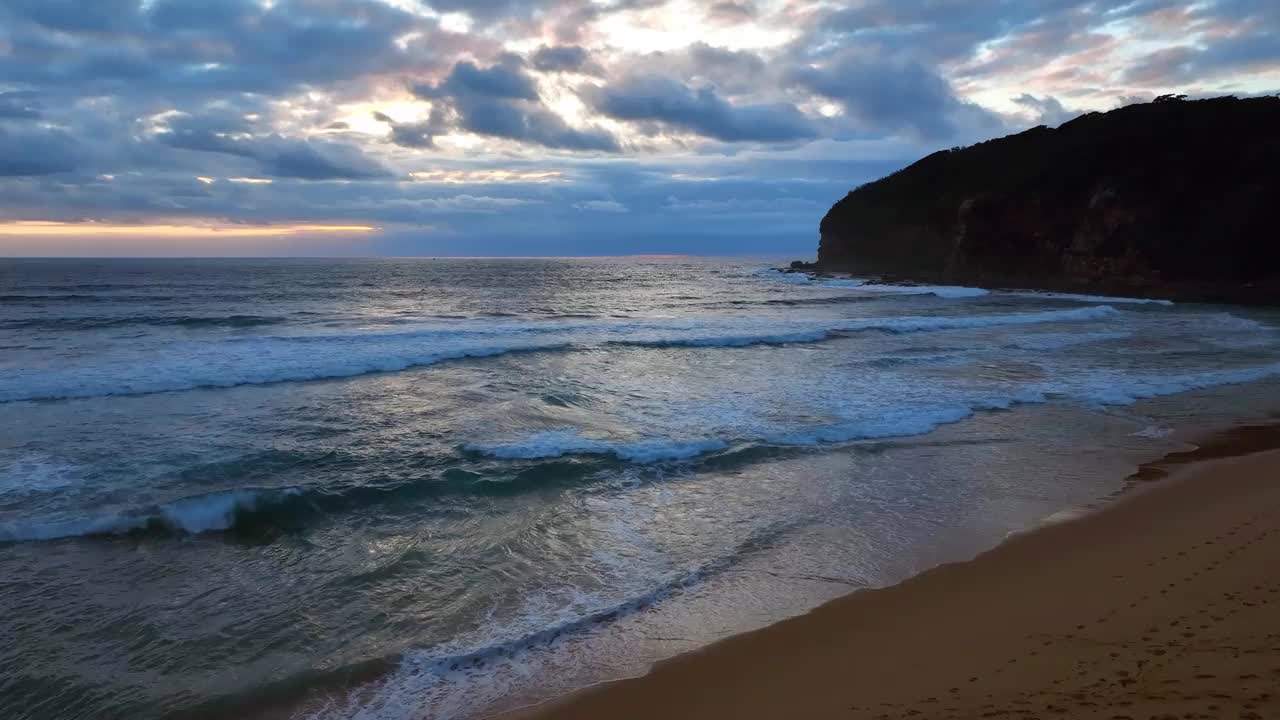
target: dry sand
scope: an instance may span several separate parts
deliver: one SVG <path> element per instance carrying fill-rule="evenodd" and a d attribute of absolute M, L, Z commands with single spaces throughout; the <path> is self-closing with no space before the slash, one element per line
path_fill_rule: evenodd
<path fill-rule="evenodd" d="M 856 592 L 803 615 L 659 664 L 643 677 L 601 685 L 516 715 L 540 718 L 599 720 L 691 718 L 1135 718 L 1280 718 L 1280 457 L 1274 429 L 1245 429 L 1224 435 L 1200 450 L 1146 467 L 1137 477 L 1147 480 L 1178 464 L 1170 477 L 1087 516 L 1018 536 L 971 561 L 943 566 L 886 589 Z"/>

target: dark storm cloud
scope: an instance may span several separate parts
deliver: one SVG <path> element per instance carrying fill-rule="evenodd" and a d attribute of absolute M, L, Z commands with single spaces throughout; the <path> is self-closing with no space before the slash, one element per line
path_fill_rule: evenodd
<path fill-rule="evenodd" d="M 623 79 L 644 76 L 659 76 L 672 78 L 691 86 L 714 86 L 719 94 L 734 96 L 768 96 L 775 101 L 781 89 L 777 71 L 791 62 L 789 58 L 775 58 L 773 63 L 767 62 L 761 54 L 750 50 L 732 50 L 697 41 L 683 48 L 615 58 L 610 68 L 612 77 Z"/>
<path fill-rule="evenodd" d="M 0 119 L 33 119 L 41 116 L 37 100 L 38 93 L 27 91 L 12 91 L 8 92 L 0 92 Z"/>
<path fill-rule="evenodd" d="M 55 130 L 6 130 L 0 126 L 0 177 L 21 176 L 39 176 L 72 171 L 81 165 L 83 150 L 75 139 L 63 132 Z"/>
<path fill-rule="evenodd" d="M 69 32 L 106 32 L 130 29 L 136 21 L 140 8 L 140 0 L 96 0 L 92 3 L 79 0 L 6 0 L 5 15 L 21 18 L 50 29 Z"/>
<path fill-rule="evenodd" d="M 538 100 L 538 94 L 534 81 L 515 60 L 509 59 L 506 63 L 483 68 L 470 61 L 463 61 L 456 64 L 446 79 L 437 85 L 420 85 L 415 88 L 415 93 L 424 98 L 471 96 L 527 100 Z"/>
<path fill-rule="evenodd" d="M 198 117 L 182 116 L 170 120 L 168 126 L 156 137 L 161 143 L 180 150 L 227 155 L 255 161 L 258 173 L 267 176 L 313 180 L 334 179 L 364 179 L 388 177 L 393 173 L 376 161 L 366 156 L 359 148 L 341 143 L 286 138 L 276 134 L 262 136 L 245 134 L 250 125 L 240 117 L 211 115 Z"/>
<path fill-rule="evenodd" d="M 532 55 L 532 64 L 538 70 L 544 72 L 582 72 L 599 73 L 602 69 L 590 60 L 590 55 L 586 49 L 580 46 L 574 45 L 551 46 L 543 45 Z"/>
<path fill-rule="evenodd" d="M 526 17 L 543 8 L 555 5 L 556 0 L 426 0 L 425 4 L 440 12 L 458 12 L 467 14 L 477 19 L 492 20 L 507 16 Z"/>
<path fill-rule="evenodd" d="M 461 96 L 453 99 L 459 118 L 459 127 L 476 134 L 531 143 L 551 148 L 575 150 L 616 152 L 621 149 L 617 139 L 603 129 L 593 128 L 582 130 L 571 127 L 559 116 L 539 104 L 479 96 Z"/>
<path fill-rule="evenodd" d="M 793 105 L 784 102 L 735 106 L 719 96 L 713 88 L 706 87 L 694 89 L 667 77 L 639 75 L 591 92 L 589 99 L 596 110 L 617 120 L 651 122 L 727 142 L 784 142 L 810 139 L 818 136 L 818 131 L 813 122 Z"/>
<path fill-rule="evenodd" d="M 605 130 L 593 127 L 582 129 L 572 127 L 543 104 L 533 79 L 524 69 L 519 58 L 508 57 L 501 63 L 483 69 L 470 61 L 458 62 L 445 79 L 434 85 L 417 84 L 412 90 L 419 97 L 446 103 L 453 114 L 458 128 L 480 135 L 529 143 L 550 148 L 589 151 L 618 152 L 621 148 L 618 140 Z"/>
<path fill-rule="evenodd" d="M 388 140 L 394 144 L 405 148 L 420 149 L 431 148 L 435 146 L 434 137 L 448 131 L 449 127 L 443 106 L 435 106 L 426 121 L 409 123 L 399 122 L 382 112 L 374 112 L 373 117 L 380 122 L 387 124 L 390 129 Z"/>
<path fill-rule="evenodd" d="M 707 11 L 708 18 L 719 24 L 730 25 L 742 24 L 753 20 L 757 17 L 758 12 L 753 2 L 748 1 L 742 2 L 725 0 L 711 4 Z"/>
<path fill-rule="evenodd" d="M 6 35 L 12 51 L 0 57 L 0 81 L 19 81 L 81 93 L 102 93 L 186 98 L 226 92 L 282 93 L 301 84 L 330 84 L 363 76 L 420 70 L 442 64 L 438 54 L 459 49 L 461 43 L 431 21 L 375 0 L 280 0 L 270 5 L 244 0 L 161 0 L 147 5 L 116 0 L 89 3 L 70 0 L 20 0 L 0 5 L 0 36 Z M 396 39 L 411 31 L 419 34 L 414 42 L 402 43 Z"/>
<path fill-rule="evenodd" d="M 357 148 L 345 144 L 274 139 L 256 155 L 267 175 L 313 180 L 382 178 L 393 175 L 388 169 L 367 157 Z"/>
<path fill-rule="evenodd" d="M 1013 99 L 1014 103 L 1026 108 L 1035 116 L 1034 124 L 1055 127 L 1081 114 L 1081 112 L 1068 109 L 1056 98 L 1050 96 L 1036 97 L 1026 93 Z"/>
<path fill-rule="evenodd" d="M 890 134 L 906 130 L 930 139 L 945 139 L 957 133 L 957 113 L 968 114 L 967 120 L 981 119 L 982 112 L 961 103 L 948 83 L 935 72 L 917 62 L 907 59 L 892 59 L 854 50 L 831 59 L 823 66 L 801 66 L 788 73 L 787 81 L 806 91 L 838 102 L 863 133 Z M 992 115 L 990 121 L 993 126 L 999 125 Z"/>

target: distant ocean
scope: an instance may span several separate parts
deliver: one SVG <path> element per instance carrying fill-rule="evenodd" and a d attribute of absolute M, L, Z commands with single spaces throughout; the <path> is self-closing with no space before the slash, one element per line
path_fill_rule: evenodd
<path fill-rule="evenodd" d="M 1280 396 L 1280 314 L 1264 310 L 948 287 L 889 287 L 775 272 L 779 259 L 630 259 L 513 260 L 0 260 L 0 718 L 463 718 L 536 700 L 604 679 L 643 672 L 653 661 L 795 614 L 848 591 L 892 583 L 940 562 L 965 558 L 1051 516 L 1116 492 L 1134 465 L 1180 447 L 1169 434 L 1267 414 Z"/>

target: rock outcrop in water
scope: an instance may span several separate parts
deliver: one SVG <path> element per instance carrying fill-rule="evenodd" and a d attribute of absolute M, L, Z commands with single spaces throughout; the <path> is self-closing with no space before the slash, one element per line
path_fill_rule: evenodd
<path fill-rule="evenodd" d="M 1280 97 L 1231 98 L 1191 101 L 1168 95 L 1151 103 L 1083 115 L 1055 129 L 1041 127 L 969 147 L 937 152 L 883 179 L 861 186 L 839 201 L 822 220 L 817 269 L 923 282 L 1048 289 L 1220 301 L 1280 304 Z"/>

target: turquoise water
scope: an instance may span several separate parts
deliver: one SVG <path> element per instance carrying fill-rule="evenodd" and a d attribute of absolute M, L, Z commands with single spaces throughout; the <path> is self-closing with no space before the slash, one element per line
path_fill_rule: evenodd
<path fill-rule="evenodd" d="M 461 718 L 640 670 L 654 660 L 802 610 L 845 591 L 892 582 L 940 561 L 964 557 L 1054 512 L 1114 491 L 1130 464 L 1174 448 L 1169 431 L 1270 407 L 1280 373 L 1280 349 L 1270 312 L 960 288 L 898 288 L 772 272 L 769 260 L 677 259 L 0 261 L 0 618 L 0 716 L 8 718 L 274 717 Z"/>

